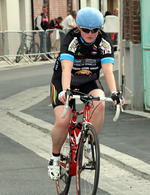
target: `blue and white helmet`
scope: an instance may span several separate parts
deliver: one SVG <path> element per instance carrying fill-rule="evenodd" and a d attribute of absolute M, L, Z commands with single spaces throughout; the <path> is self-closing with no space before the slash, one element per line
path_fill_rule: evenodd
<path fill-rule="evenodd" d="M 102 13 L 98 10 L 94 8 L 88 7 L 84 8 L 83 8 L 79 10 L 77 14 L 76 21 L 77 25 L 84 27 L 91 28 L 98 28 L 102 26 L 104 22 L 104 19 Z"/>

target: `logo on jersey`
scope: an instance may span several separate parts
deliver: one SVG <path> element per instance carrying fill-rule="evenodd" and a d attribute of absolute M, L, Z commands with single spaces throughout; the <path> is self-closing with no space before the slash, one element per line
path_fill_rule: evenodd
<path fill-rule="evenodd" d="M 77 37 L 75 37 L 71 42 L 69 45 L 68 50 L 69 51 L 70 51 L 74 53 L 75 53 L 76 49 L 77 49 L 78 43 Z"/>
<path fill-rule="evenodd" d="M 93 55 L 96 55 L 98 53 L 94 51 L 90 53 Z"/>
<path fill-rule="evenodd" d="M 78 71 L 74 74 L 83 75 L 81 74 L 87 75 L 91 75 L 93 73 L 91 71 L 87 70 L 81 70 L 79 71 Z"/>
<path fill-rule="evenodd" d="M 111 52 L 111 47 L 110 43 L 106 41 L 106 40 L 102 38 L 102 40 L 100 44 L 99 45 L 101 50 L 103 54 L 111 54 L 112 50 Z"/>
<path fill-rule="evenodd" d="M 83 55 L 80 51 L 79 53 L 78 51 L 77 56 L 83 56 Z"/>
<path fill-rule="evenodd" d="M 97 51 L 97 47 L 94 43 L 93 48 L 93 49 Z"/>

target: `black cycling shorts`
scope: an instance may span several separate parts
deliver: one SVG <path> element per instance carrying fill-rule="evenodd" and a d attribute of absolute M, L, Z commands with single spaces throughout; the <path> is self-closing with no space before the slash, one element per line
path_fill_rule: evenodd
<path fill-rule="evenodd" d="M 52 81 L 50 85 L 50 97 L 53 108 L 55 108 L 55 107 L 60 105 L 64 105 L 60 100 L 59 102 L 58 96 L 59 94 L 62 90 L 61 79 L 52 79 Z M 87 94 L 91 91 L 95 89 L 99 89 L 103 90 L 103 88 L 100 81 L 99 80 L 96 80 L 89 82 L 85 84 L 78 86 L 71 86 L 71 89 L 79 89 L 79 91 Z M 70 108 L 72 105 L 72 101 L 70 101 L 69 104 Z"/>

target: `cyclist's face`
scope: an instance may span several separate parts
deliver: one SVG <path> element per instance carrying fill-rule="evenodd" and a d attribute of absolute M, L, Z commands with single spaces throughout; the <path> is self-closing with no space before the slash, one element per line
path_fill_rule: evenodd
<path fill-rule="evenodd" d="M 96 38 L 98 34 L 98 32 L 94 33 L 91 32 L 91 31 L 88 33 L 83 32 L 79 26 L 78 27 L 81 33 L 81 36 L 86 43 L 92 43 Z"/>

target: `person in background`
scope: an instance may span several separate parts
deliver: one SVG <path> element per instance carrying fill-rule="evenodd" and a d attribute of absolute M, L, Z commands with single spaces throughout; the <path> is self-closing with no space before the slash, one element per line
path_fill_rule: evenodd
<path fill-rule="evenodd" d="M 72 11 L 70 15 L 66 16 L 62 23 L 62 26 L 65 28 L 71 28 L 69 29 L 76 28 L 77 27 L 76 23 L 75 19 L 76 21 L 76 14 L 77 16 L 76 11 Z"/>
<path fill-rule="evenodd" d="M 39 32 L 40 42 L 40 53 L 44 55 L 41 55 L 41 57 L 42 59 L 40 60 L 48 60 L 45 56 L 44 54 L 47 52 L 50 52 L 50 40 L 47 32 L 45 32 L 48 28 L 48 21 L 47 12 L 47 8 L 48 7 L 44 6 L 42 8 L 42 12 L 39 16 L 38 14 L 37 21 L 37 26 L 38 30 L 44 30 L 44 32 Z"/>
<path fill-rule="evenodd" d="M 56 18 L 51 20 L 49 24 L 49 29 L 54 29 L 55 28 L 59 29 L 63 29 L 63 26 L 60 24 L 63 20 L 64 19 L 60 16 Z"/>
<path fill-rule="evenodd" d="M 114 51 L 117 51 L 118 39 L 118 16 L 116 15 L 114 15 L 110 12 L 112 11 L 106 11 L 104 17 L 104 22 L 103 29 L 112 42 L 112 43 L 114 47 Z M 117 14 L 118 9 L 116 8 L 114 12 L 115 13 Z"/>
<path fill-rule="evenodd" d="M 63 18 L 60 16 L 51 20 L 48 26 L 48 30 L 49 28 L 51 30 L 55 28 L 58 29 L 62 30 L 63 28 L 61 24 L 60 23 L 62 22 Z M 52 42 L 51 44 L 51 39 L 50 34 L 54 31 L 49 31 L 49 36 L 50 46 L 50 50 L 51 52 Z M 48 56 L 51 60 L 53 58 L 48 54 Z"/>
<path fill-rule="evenodd" d="M 114 11 L 114 15 L 117 16 L 118 16 L 118 9 L 117 7 Z"/>
<path fill-rule="evenodd" d="M 104 18 L 109 15 L 112 15 L 111 11 L 106 11 L 104 17 Z"/>
<path fill-rule="evenodd" d="M 66 16 L 62 22 L 62 27 L 63 25 L 64 32 L 60 32 L 60 44 L 62 44 L 62 42 L 65 36 L 68 32 L 70 30 L 77 27 L 76 23 L 75 19 L 76 21 L 76 15 L 77 15 L 76 11 L 72 11 L 70 15 Z"/>

